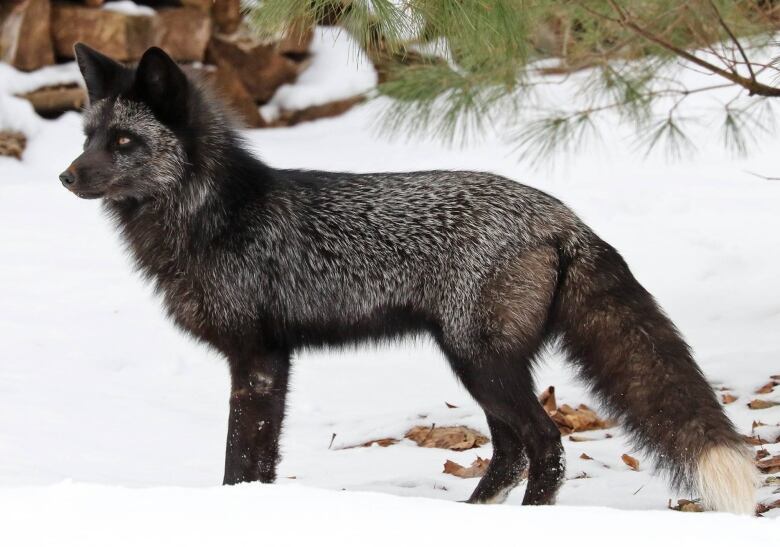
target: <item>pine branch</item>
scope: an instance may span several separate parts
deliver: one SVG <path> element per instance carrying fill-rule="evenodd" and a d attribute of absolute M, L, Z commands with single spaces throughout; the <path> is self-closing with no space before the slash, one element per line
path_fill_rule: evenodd
<path fill-rule="evenodd" d="M 616 23 L 632 31 L 680 57 L 689 61 L 746 89 L 751 96 L 756 95 L 770 97 L 780 97 L 780 88 L 767 85 L 756 80 L 751 68 L 751 78 L 747 78 L 732 70 L 726 70 L 711 63 L 666 40 L 636 23 L 626 10 L 619 5 L 616 0 L 607 0 L 619 17 L 614 18 L 605 16 L 608 20 Z M 750 62 L 746 60 L 749 67 Z"/>

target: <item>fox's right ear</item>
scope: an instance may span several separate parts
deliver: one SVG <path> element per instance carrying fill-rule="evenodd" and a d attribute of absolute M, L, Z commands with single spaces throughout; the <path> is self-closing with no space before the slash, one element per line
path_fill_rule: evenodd
<path fill-rule="evenodd" d="M 127 69 L 112 59 L 80 42 L 74 46 L 77 63 L 86 83 L 90 103 L 108 97 L 117 86 L 122 75 Z"/>

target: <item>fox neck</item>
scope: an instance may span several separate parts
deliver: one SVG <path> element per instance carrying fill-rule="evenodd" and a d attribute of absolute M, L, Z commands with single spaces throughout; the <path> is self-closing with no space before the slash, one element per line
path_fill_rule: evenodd
<path fill-rule="evenodd" d="M 182 271 L 205 251 L 212 249 L 214 241 L 229 232 L 242 207 L 257 207 L 262 196 L 272 184 L 274 172 L 239 145 L 231 149 L 220 149 L 217 161 L 192 162 L 193 167 L 185 174 L 177 192 L 143 200 L 129 200 L 107 203 L 106 208 L 115 221 L 135 260 L 138 268 L 146 275 L 153 278 L 168 276 Z"/>

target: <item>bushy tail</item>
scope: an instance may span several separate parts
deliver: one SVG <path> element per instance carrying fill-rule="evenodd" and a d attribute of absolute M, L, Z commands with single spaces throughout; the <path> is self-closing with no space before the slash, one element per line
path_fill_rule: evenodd
<path fill-rule="evenodd" d="M 744 443 L 725 414 L 678 331 L 649 294 L 636 280 L 617 251 L 594 235 L 589 233 L 586 240 L 561 251 L 563 264 L 559 290 L 553 309 L 552 325 L 570 359 L 580 367 L 584 378 L 632 436 L 639 448 L 647 450 L 655 455 L 658 468 L 667 473 L 674 487 L 699 494 L 707 507 L 713 510 L 753 514 L 755 506 L 756 471 Z"/>

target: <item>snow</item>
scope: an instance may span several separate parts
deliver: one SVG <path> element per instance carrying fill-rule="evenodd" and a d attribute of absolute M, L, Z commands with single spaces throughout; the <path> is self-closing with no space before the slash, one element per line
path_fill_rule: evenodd
<path fill-rule="evenodd" d="M 584 547 L 610 545 L 604 538 L 608 534 L 633 547 L 656 547 L 660 545 L 706 545 L 710 546 L 769 545 L 776 541 L 776 522 L 728 515 L 662 512 L 630 513 L 614 509 L 596 508 L 586 511 L 573 507 L 546 507 L 474 506 L 423 499 L 407 499 L 373 493 L 344 493 L 304 487 L 243 485 L 229 488 L 170 488 L 136 489 L 65 483 L 51 487 L 0 491 L 0 509 L 6 520 L 0 536 L 15 537 L 14 546 L 45 545 L 88 547 L 154 545 L 176 546 L 257 544 L 278 547 L 318 545 L 358 546 L 439 545 L 465 546 L 515 544 L 506 541 L 515 537 L 528 544 L 578 545 Z M 48 516 L 46 526 L 41 526 L 41 514 Z"/>
<path fill-rule="evenodd" d="M 260 109 L 265 120 L 274 121 L 282 110 L 298 110 L 360 95 L 372 89 L 377 83 L 376 72 L 365 54 L 357 48 L 355 40 L 346 32 L 335 27 L 316 27 L 310 50 L 311 52 L 310 64 L 299 76 L 294 84 L 285 84 L 279 88 L 269 102 Z"/>
<path fill-rule="evenodd" d="M 3 87 L 0 103 L 3 125 L 30 125 L 30 141 L 22 161 L 0 157 L 0 512 L 0 545 L 207 545 L 245 539 L 275 545 L 431 544 L 470 545 L 494 539 L 585 545 L 768 544 L 777 537 L 779 509 L 762 519 L 706 514 L 679 514 L 665 508 L 676 495 L 651 473 L 648 458 L 633 451 L 618 429 L 582 433 L 590 442 L 565 441 L 568 479 L 554 508 L 521 507 L 522 485 L 502 507 L 475 507 L 453 502 L 467 498 L 476 483 L 440 473 L 446 458 L 467 465 L 478 456 L 490 457 L 490 445 L 465 452 L 418 448 L 408 440 L 387 448 L 344 448 L 375 438 L 400 435 L 413 424 L 468 425 L 487 432 L 484 418 L 428 341 L 299 355 L 295 359 L 277 485 L 220 487 L 227 419 L 228 374 L 222 359 L 175 330 L 163 317 L 158 300 L 133 272 L 116 235 L 96 202 L 78 200 L 61 188 L 56 176 L 81 152 L 81 116 L 71 112 L 54 121 L 37 119 L 21 100 L 7 95 L 22 87 Z M 780 370 L 780 259 L 778 255 L 780 184 L 753 176 L 748 171 L 776 176 L 780 136 L 770 137 L 747 158 L 733 158 L 722 149 L 711 125 L 692 127 L 699 154 L 674 162 L 635 150 L 624 128 L 608 125 L 601 145 L 555 158 L 555 168 L 536 168 L 532 158 L 517 156 L 501 134 L 491 132 L 465 149 L 450 149 L 426 139 L 391 141 L 377 137 L 376 122 L 387 102 L 379 100 L 359 106 L 340 117 L 288 128 L 247 131 L 251 147 L 270 165 L 356 171 L 405 170 L 442 168 L 492 170 L 558 195 L 623 253 L 638 278 L 657 298 L 685 334 L 709 380 L 740 398 L 725 408 L 740 430 L 748 434 L 755 419 L 771 425 L 758 429 L 768 439 L 780 434 L 780 407 L 753 411 L 745 403 L 756 397 L 780 402 L 780 392 L 758 396 L 752 392 Z M 557 356 L 551 354 L 537 372 L 539 389 L 555 384 L 560 403 L 597 405 Z M 355 66 L 342 33 L 333 46 L 340 53 L 329 60 L 349 94 L 368 83 L 366 74 Z M 698 96 L 683 107 L 693 112 L 720 95 Z M 640 471 L 631 471 L 619 459 L 624 452 L 639 457 Z M 762 487 L 758 501 L 777 500 L 774 487 Z M 335 97 L 329 84 L 307 95 Z M 778 444 L 764 447 L 780 454 Z"/>
<path fill-rule="evenodd" d="M 102 6 L 102 9 L 133 16 L 152 16 L 155 14 L 155 10 L 148 6 L 141 5 L 137 4 L 131 0 L 121 0 L 117 1 L 109 1 Z"/>

